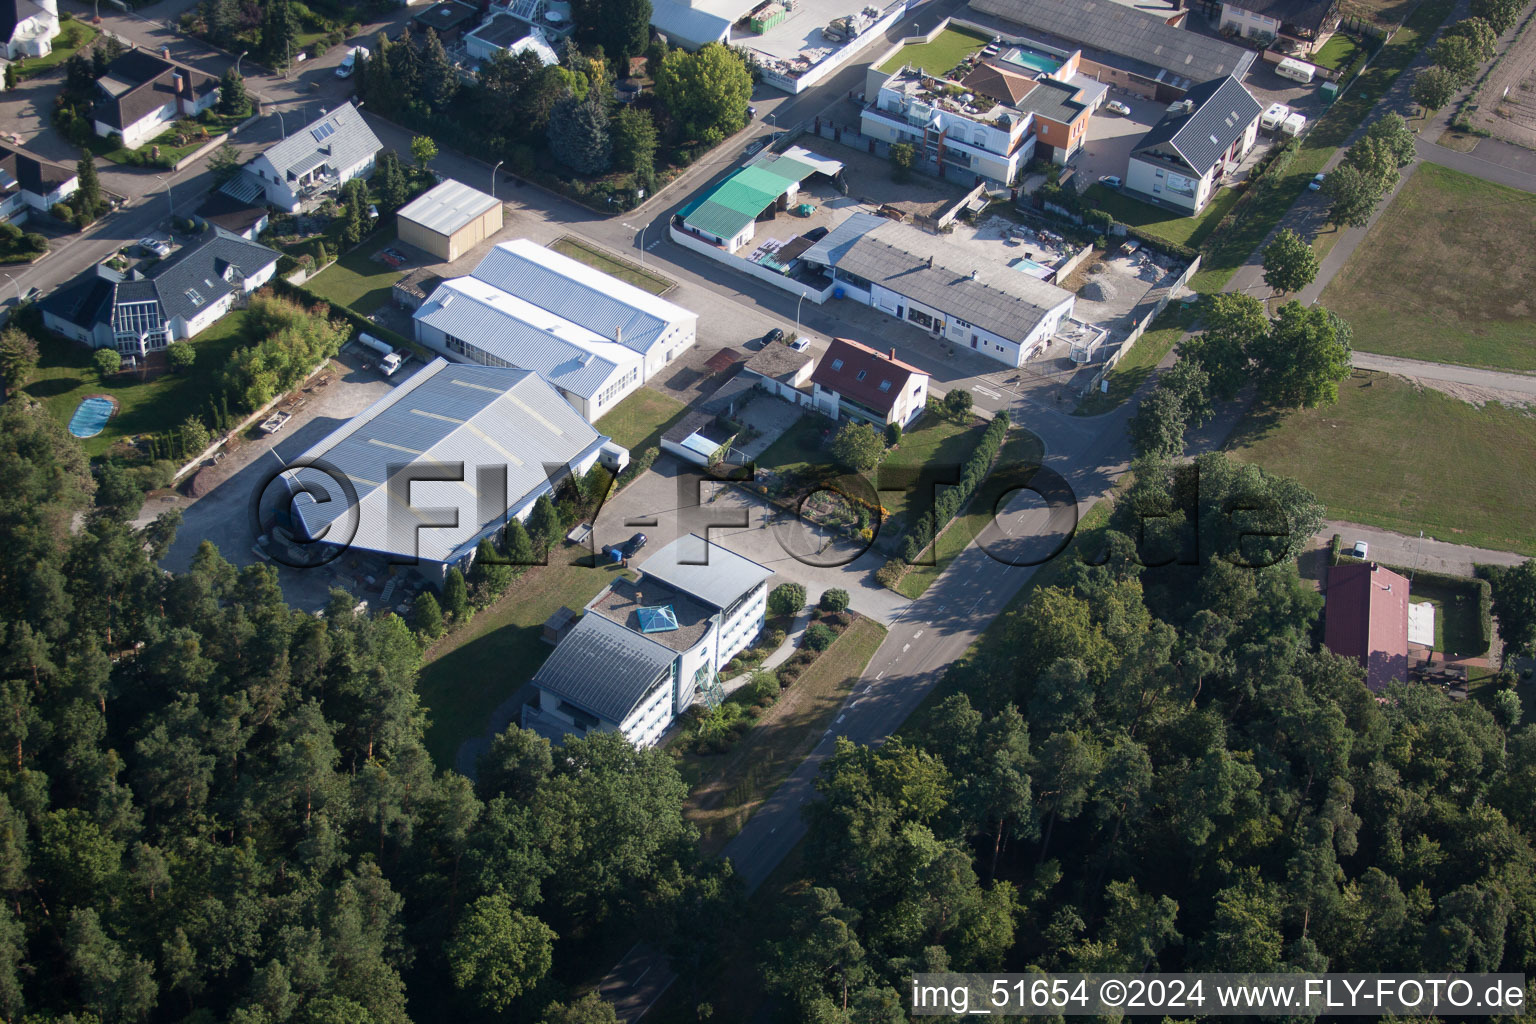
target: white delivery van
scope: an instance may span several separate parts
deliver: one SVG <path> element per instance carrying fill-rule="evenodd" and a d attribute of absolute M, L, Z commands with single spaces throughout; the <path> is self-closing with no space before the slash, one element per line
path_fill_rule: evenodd
<path fill-rule="evenodd" d="M 1274 103 L 1268 107 L 1260 119 L 1259 125 L 1261 130 L 1267 132 L 1274 132 L 1291 112 L 1289 107 L 1282 103 Z"/>
<path fill-rule="evenodd" d="M 1276 73 L 1282 77 L 1304 83 L 1312 83 L 1316 70 L 1315 66 L 1292 58 L 1284 58 L 1275 66 Z"/>
<path fill-rule="evenodd" d="M 365 60 L 369 57 L 370 53 L 365 47 L 358 46 L 351 49 L 336 70 L 336 76 L 343 79 L 351 76 L 357 68 L 360 61 Z"/>

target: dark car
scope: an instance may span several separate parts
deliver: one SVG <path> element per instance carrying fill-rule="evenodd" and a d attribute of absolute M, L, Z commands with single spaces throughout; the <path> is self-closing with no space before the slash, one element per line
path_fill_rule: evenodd
<path fill-rule="evenodd" d="M 647 536 L 643 533 L 636 533 L 619 547 L 625 559 L 634 557 L 638 552 L 644 548 L 648 541 Z"/>
<path fill-rule="evenodd" d="M 779 328 L 773 328 L 763 338 L 764 345 L 782 341 L 785 335 L 783 330 Z"/>

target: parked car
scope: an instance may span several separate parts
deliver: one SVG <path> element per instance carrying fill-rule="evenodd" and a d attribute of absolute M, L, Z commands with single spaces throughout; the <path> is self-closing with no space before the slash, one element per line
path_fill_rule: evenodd
<path fill-rule="evenodd" d="M 1315 174 L 1313 178 L 1308 185 L 1309 190 L 1315 191 L 1320 190 L 1326 177 L 1324 173 L 1320 172 Z"/>
<path fill-rule="evenodd" d="M 145 237 L 138 242 L 139 246 L 155 256 L 164 258 L 172 252 L 172 246 L 169 241 Z"/>
<path fill-rule="evenodd" d="M 804 352 L 808 350 L 811 343 L 809 338 L 805 337 L 799 337 L 789 344 L 793 351 Z"/>
<path fill-rule="evenodd" d="M 757 108 L 753 105 L 749 105 L 747 108 L 748 119 L 757 117 Z"/>
<path fill-rule="evenodd" d="M 1128 105 L 1118 100 L 1110 100 L 1106 105 L 1106 109 L 1110 112 L 1119 115 L 1126 116 L 1130 115 L 1131 111 Z"/>
<path fill-rule="evenodd" d="M 1105 175 L 1098 179 L 1100 183 L 1110 188 L 1117 189 L 1121 188 L 1122 184 L 1122 180 L 1119 176 L 1113 175 Z"/>
<path fill-rule="evenodd" d="M 1368 554 L 1368 544 L 1364 541 L 1356 541 L 1353 546 L 1351 553 L 1352 557 L 1363 560 L 1367 558 Z"/>
<path fill-rule="evenodd" d="M 645 547 L 648 541 L 648 537 L 643 533 L 636 533 L 619 547 L 625 559 L 632 558 L 641 550 Z"/>
<path fill-rule="evenodd" d="M 773 328 L 762 338 L 765 345 L 777 342 L 782 341 L 785 335 L 781 328 Z"/>

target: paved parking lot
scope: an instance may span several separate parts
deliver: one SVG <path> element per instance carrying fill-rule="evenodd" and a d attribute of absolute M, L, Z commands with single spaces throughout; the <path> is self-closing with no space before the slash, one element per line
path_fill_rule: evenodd
<path fill-rule="evenodd" d="M 803 583 L 812 602 L 826 589 L 836 587 L 848 590 L 852 609 L 889 625 L 910 602 L 875 582 L 872 574 L 884 561 L 883 556 L 840 539 L 834 539 L 797 521 L 770 520 L 771 506 L 748 496 L 737 486 L 705 481 L 694 467 L 685 467 L 670 455 L 663 455 L 655 465 L 604 507 L 595 524 L 593 539 L 596 545 L 618 543 L 640 530 L 650 538 L 646 549 L 651 552 L 684 534 L 695 533 L 776 571 L 769 587 L 785 582 Z M 643 571 L 646 555 L 644 551 L 633 564 Z"/>

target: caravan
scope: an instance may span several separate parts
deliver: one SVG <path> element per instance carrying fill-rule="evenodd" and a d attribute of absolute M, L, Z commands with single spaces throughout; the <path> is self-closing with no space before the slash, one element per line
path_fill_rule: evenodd
<path fill-rule="evenodd" d="M 1260 119 L 1259 126 L 1261 130 L 1267 133 L 1274 131 L 1282 125 L 1291 112 L 1289 107 L 1282 103 L 1274 103 L 1268 107 Z"/>
<path fill-rule="evenodd" d="M 1283 58 L 1276 66 L 1275 70 L 1277 75 L 1303 83 L 1312 83 L 1316 70 L 1313 65 L 1291 58 Z"/>

